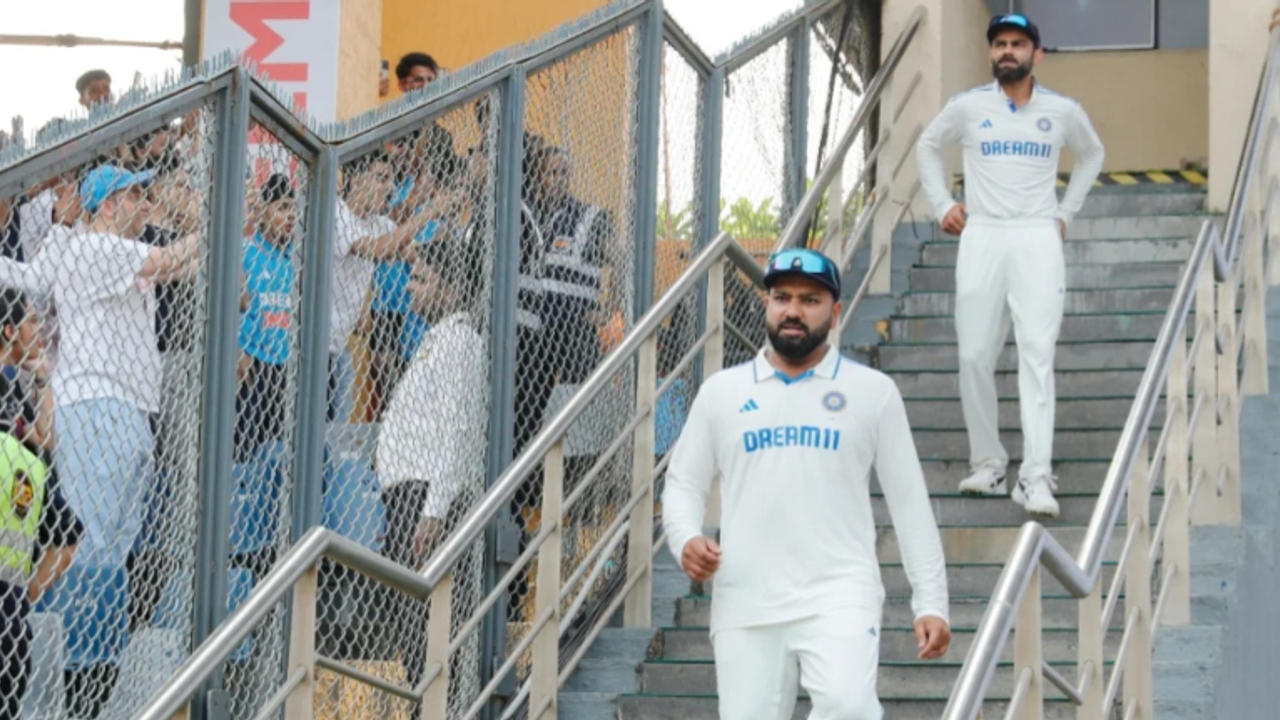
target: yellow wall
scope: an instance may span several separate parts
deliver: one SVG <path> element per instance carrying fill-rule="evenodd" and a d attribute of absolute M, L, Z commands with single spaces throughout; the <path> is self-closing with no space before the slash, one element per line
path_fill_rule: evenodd
<path fill-rule="evenodd" d="M 376 0 L 341 0 L 340 19 L 337 114 L 338 119 L 350 118 L 374 107 L 378 102 L 377 88 L 379 68 L 382 25 L 382 4 Z"/>
<path fill-rule="evenodd" d="M 603 0 L 538 0 L 534 2 L 517 2 L 513 0 L 382 0 L 382 57 L 388 59 L 393 69 L 400 56 L 412 51 L 430 53 L 444 68 L 457 69 L 506 47 L 528 41 L 603 5 Z M 399 96 L 393 72 L 390 99 Z"/>
<path fill-rule="evenodd" d="M 1208 51 L 1204 49 L 1114 52 L 1056 53 L 1047 55 L 1036 71 L 1037 78 L 1047 87 L 1078 100 L 1087 112 L 1106 148 L 1105 170 L 1135 170 L 1177 168 L 1188 162 L 1202 167 L 1208 159 Z"/>

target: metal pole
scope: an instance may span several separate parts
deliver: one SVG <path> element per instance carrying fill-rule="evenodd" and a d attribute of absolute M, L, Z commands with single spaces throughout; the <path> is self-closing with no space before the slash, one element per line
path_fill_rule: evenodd
<path fill-rule="evenodd" d="M 203 0 L 184 0 L 184 21 L 183 54 L 182 63 L 183 67 L 192 67 L 200 61 L 200 54 L 202 39 L 203 17 Z"/>
<path fill-rule="evenodd" d="M 502 85 L 494 162 L 493 167 L 496 202 L 494 206 L 495 246 L 491 342 L 491 377 L 490 428 L 486 488 L 491 487 L 513 459 L 515 414 L 514 403 L 516 367 L 516 312 L 521 222 L 522 170 L 526 75 L 524 67 L 515 67 Z M 509 514 L 499 513 L 496 521 L 486 528 L 484 555 L 484 588 L 488 593 L 518 555 L 520 531 Z M 481 686 L 487 684 L 505 656 L 506 601 L 499 601 L 484 619 L 481 667 Z M 501 694 L 510 697 L 512 683 L 506 682 Z M 486 712 L 497 715 L 492 703 Z"/>
<path fill-rule="evenodd" d="M 807 137 L 810 61 L 810 23 L 807 19 L 796 27 L 787 43 L 790 71 L 787 88 L 787 96 L 789 107 L 786 150 L 784 162 L 784 186 L 783 190 L 784 204 L 782 217 L 789 218 L 806 192 Z"/>
<path fill-rule="evenodd" d="M 699 197 L 697 225 L 697 250 L 709 243 L 718 233 L 721 162 L 723 131 L 723 105 L 726 81 L 724 68 L 716 68 L 703 83 L 703 114 L 699 131 Z"/>
<path fill-rule="evenodd" d="M 633 319 L 639 319 L 654 300 L 654 279 L 657 191 L 659 152 L 659 108 L 661 100 L 661 65 L 663 46 L 663 0 L 653 0 L 644 16 L 639 59 L 639 76 L 636 134 L 637 159 L 634 178 L 635 186 L 634 297 Z"/>
<path fill-rule="evenodd" d="M 337 156 L 333 148 L 326 148 L 318 157 L 309 190 L 304 259 L 302 273 L 300 354 L 298 367 L 295 439 L 295 451 L 293 459 L 293 512 L 292 535 L 295 542 L 311 528 L 321 523 L 322 513 L 325 443 L 329 380 L 330 304 L 333 233 L 336 211 L 337 183 Z"/>
<path fill-rule="evenodd" d="M 239 269 L 244 219 L 244 185 L 249 107 L 249 74 L 238 68 L 218 104 L 218 135 L 215 164 L 216 180 L 212 205 L 207 272 L 208 325 L 205 344 L 202 425 L 199 470 L 201 519 L 197 547 L 196 585 L 193 613 L 193 646 L 200 644 L 222 620 L 227 611 L 227 571 L 232 473 L 232 430 L 234 423 L 236 384 L 236 326 L 240 289 Z M 206 687 L 206 693 L 214 692 L 222 686 L 221 672 L 214 672 Z M 194 702 L 194 717 L 205 718 L 207 708 L 204 703 Z"/>

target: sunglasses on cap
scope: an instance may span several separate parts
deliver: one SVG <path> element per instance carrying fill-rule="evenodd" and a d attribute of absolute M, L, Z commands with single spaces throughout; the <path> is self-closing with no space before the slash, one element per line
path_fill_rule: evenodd
<path fill-rule="evenodd" d="M 1014 25 L 1025 28 L 1029 25 L 1029 21 L 1024 15 L 1018 14 L 1007 14 L 993 17 L 989 25 L 990 27 L 1005 25 Z"/>
<path fill-rule="evenodd" d="M 840 292 L 840 281 L 839 272 L 834 262 L 821 253 L 808 249 L 791 249 L 772 254 L 767 262 L 763 281 L 766 287 L 770 287 L 777 278 L 783 275 L 803 275 L 811 278 L 826 286 L 838 299 Z"/>

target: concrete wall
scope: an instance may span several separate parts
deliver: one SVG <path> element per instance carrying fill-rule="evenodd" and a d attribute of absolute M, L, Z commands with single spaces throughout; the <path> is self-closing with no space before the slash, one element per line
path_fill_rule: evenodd
<path fill-rule="evenodd" d="M 1047 87 L 1078 100 L 1088 113 L 1107 150 L 1105 170 L 1135 170 L 1180 168 L 1185 162 L 1203 166 L 1208 161 L 1208 120 L 1209 116 L 1208 51 L 1202 49 L 1141 51 L 1049 53 L 1036 71 L 1036 77 Z"/>
<path fill-rule="evenodd" d="M 377 91 L 382 27 L 382 4 L 374 0 L 341 0 L 340 22 L 337 113 L 338 119 L 350 118 L 376 106 L 378 99 Z"/>
<path fill-rule="evenodd" d="M 1209 62 L 1209 159 L 1210 181 L 1208 202 L 1211 210 L 1223 210 L 1228 202 L 1232 180 L 1244 139 L 1251 106 L 1268 42 L 1268 27 L 1272 10 L 1276 7 L 1276 0 L 1210 0 Z"/>

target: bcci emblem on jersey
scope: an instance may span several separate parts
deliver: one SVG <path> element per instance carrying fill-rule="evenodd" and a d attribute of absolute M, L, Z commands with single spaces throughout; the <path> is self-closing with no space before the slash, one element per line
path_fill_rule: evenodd
<path fill-rule="evenodd" d="M 34 489 L 24 473 L 20 471 L 15 473 L 13 480 L 12 497 L 15 515 L 20 519 L 25 519 L 30 510 L 34 497 Z"/>
<path fill-rule="evenodd" d="M 831 391 L 824 396 L 822 402 L 824 407 L 831 412 L 838 412 L 844 409 L 847 403 L 844 395 L 838 391 Z"/>
<path fill-rule="evenodd" d="M 1052 124 L 1051 120 L 1047 117 L 1042 117 L 1037 120 L 1037 128 L 1043 132 L 1048 132 L 1052 129 Z"/>

